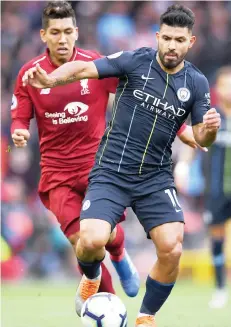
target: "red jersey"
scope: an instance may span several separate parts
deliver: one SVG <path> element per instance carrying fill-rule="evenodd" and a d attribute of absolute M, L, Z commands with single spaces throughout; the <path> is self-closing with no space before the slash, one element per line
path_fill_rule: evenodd
<path fill-rule="evenodd" d="M 21 128 L 25 129 L 29 129 L 29 123 L 31 118 L 36 117 L 39 135 L 42 172 L 62 170 L 78 169 L 78 165 L 83 165 L 87 163 L 93 163 L 98 146 L 105 129 L 105 117 L 109 94 L 115 92 L 118 82 L 117 78 L 104 79 L 100 80 L 92 80 L 85 79 L 63 86 L 59 86 L 54 88 L 38 89 L 34 88 L 29 85 L 24 87 L 22 84 L 22 78 L 25 72 L 38 63 L 49 74 L 57 68 L 51 61 L 48 50 L 46 52 L 30 61 L 22 67 L 18 75 L 14 92 L 11 109 L 12 121 L 11 131 Z M 97 52 L 84 50 L 75 48 L 72 57 L 70 61 L 78 60 L 85 61 L 91 61 L 101 57 Z"/>

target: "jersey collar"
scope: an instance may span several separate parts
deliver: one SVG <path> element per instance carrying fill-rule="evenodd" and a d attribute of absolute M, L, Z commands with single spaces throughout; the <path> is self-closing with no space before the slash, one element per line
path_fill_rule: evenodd
<path fill-rule="evenodd" d="M 48 48 L 46 50 L 46 54 L 48 61 L 52 67 L 53 66 L 54 68 L 58 68 L 60 66 L 55 65 L 52 61 L 50 57 L 50 52 Z M 77 48 L 75 47 L 73 48 L 73 52 L 72 56 L 69 61 L 70 62 L 75 60 L 77 56 L 78 52 Z"/>

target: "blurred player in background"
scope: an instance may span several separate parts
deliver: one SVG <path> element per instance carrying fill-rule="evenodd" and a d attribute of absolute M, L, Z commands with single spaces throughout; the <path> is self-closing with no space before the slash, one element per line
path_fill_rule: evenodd
<path fill-rule="evenodd" d="M 105 117 L 109 93 L 115 93 L 118 82 L 117 78 L 107 79 L 99 81 L 86 79 L 68 86 L 54 89 L 45 88 L 41 90 L 37 90 L 29 86 L 25 87 L 22 84 L 22 77 L 25 71 L 39 63 L 49 74 L 65 62 L 78 60 L 89 61 L 101 57 L 97 52 L 80 49 L 75 47 L 75 42 L 78 38 L 78 30 L 74 11 L 69 3 L 64 1 L 48 3 L 43 12 L 42 22 L 43 26 L 40 33 L 42 41 L 48 46 L 46 52 L 35 58 L 23 66 L 18 75 L 11 106 L 12 122 L 11 131 L 14 144 L 18 147 L 25 146 L 30 136 L 29 129 L 30 119 L 35 115 L 37 122 L 39 134 L 41 159 L 41 177 L 39 185 L 39 193 L 41 200 L 46 207 L 53 212 L 61 226 L 62 231 L 69 240 L 76 253 L 76 246 L 79 235 L 79 217 L 82 203 L 88 183 L 88 176 L 93 164 L 98 145 L 105 129 Z M 106 247 L 110 254 L 113 263 L 119 275 L 123 287 L 127 295 L 135 297 L 139 288 L 139 278 L 137 272 L 124 248 L 124 231 L 119 224 L 112 234 Z M 111 277 L 106 267 L 102 263 L 102 279 L 100 291 L 114 293 Z"/>
<path fill-rule="evenodd" d="M 216 289 L 209 304 L 210 308 L 222 308 L 228 302 L 228 293 L 226 287 L 226 281 L 225 258 L 224 250 L 225 232 L 225 223 L 231 216 L 231 66 L 226 66 L 217 71 L 217 75 L 215 88 L 216 94 L 216 102 L 217 108 L 221 116 L 221 125 L 216 140 L 209 150 L 208 154 L 204 155 L 203 160 L 203 170 L 206 184 L 205 191 L 205 221 L 209 226 L 209 234 L 211 242 L 211 250 L 215 275 Z M 179 189 L 185 194 L 187 187 L 187 182 L 191 163 L 194 158 L 194 153 L 189 149 L 185 149 L 186 151 L 181 153 L 178 164 L 176 165 L 175 174 L 176 182 Z M 209 96 L 207 101 L 210 101 Z"/>
<path fill-rule="evenodd" d="M 148 236 L 156 246 L 157 261 L 151 270 L 146 283 L 146 290 L 136 323 L 140 327 L 156 327 L 155 315 L 165 302 L 173 289 L 178 273 L 184 231 L 182 210 L 176 196 L 171 164 L 171 146 L 178 131 L 190 113 L 191 114 L 194 137 L 201 146 L 210 146 L 215 139 L 220 123 L 220 116 L 208 101 L 209 91 L 208 81 L 200 71 L 184 59 L 189 49 L 194 45 L 195 37 L 191 34 L 195 19 L 193 12 L 184 6 L 173 5 L 161 16 L 160 31 L 157 35 L 158 52 L 151 48 L 141 48 L 134 51 L 121 52 L 90 62 L 82 62 L 68 63 L 49 75 L 38 65 L 25 74 L 23 81 L 39 88 L 56 86 L 87 78 L 119 77 L 119 84 L 117 89 L 112 120 L 108 125 L 97 152 L 95 165 L 90 175 L 90 184 L 84 200 L 81 215 L 80 238 L 77 245 L 77 255 L 79 263 L 84 273 L 77 292 L 76 308 L 79 315 L 86 295 L 83 291 L 88 284 L 95 284 L 95 294 L 101 280 L 100 264 L 105 255 L 105 246 L 112 230 L 118 222 L 118 217 L 126 207 L 131 206 Z M 100 228 L 101 234 L 95 234 Z M 92 296 L 90 291 L 86 297 Z"/>
<path fill-rule="evenodd" d="M 226 288 L 225 253 L 224 252 L 225 230 L 225 224 L 231 217 L 231 65 L 220 69 L 217 74 L 216 86 L 217 100 L 217 107 L 221 117 L 221 127 L 218 133 L 216 141 L 211 148 L 208 154 L 204 158 L 204 171 L 206 182 L 206 193 L 207 197 L 206 202 L 206 207 L 207 211 L 205 214 L 206 221 L 209 225 L 209 231 L 211 242 L 211 247 L 214 269 L 215 273 L 216 289 L 209 304 L 213 308 L 221 308 L 227 303 L 228 295 Z"/>

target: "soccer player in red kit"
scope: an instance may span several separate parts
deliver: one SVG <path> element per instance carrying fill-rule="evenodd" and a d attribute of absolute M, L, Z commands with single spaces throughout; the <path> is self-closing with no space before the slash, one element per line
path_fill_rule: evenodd
<path fill-rule="evenodd" d="M 79 226 L 79 218 L 82 202 L 88 183 L 88 176 L 94 162 L 94 158 L 100 141 L 105 129 L 105 117 L 109 93 L 115 93 L 118 79 L 90 80 L 85 80 L 66 86 L 53 89 L 46 88 L 41 90 L 37 90 L 30 86 L 23 87 L 22 82 L 22 77 L 27 70 L 39 63 L 46 71 L 50 73 L 65 62 L 77 60 L 91 61 L 101 56 L 96 52 L 83 50 L 75 47 L 75 42 L 78 38 L 78 30 L 74 11 L 68 1 L 49 2 L 43 12 L 43 28 L 40 32 L 42 41 L 48 46 L 46 52 L 35 58 L 23 66 L 18 75 L 11 106 L 12 120 L 11 130 L 13 141 L 17 147 L 25 146 L 30 136 L 29 131 L 30 120 L 35 115 L 37 122 L 39 135 L 41 159 L 41 178 L 39 184 L 39 194 L 42 202 L 56 216 L 62 230 L 75 249 L 78 238 Z M 111 256 L 112 261 L 119 275 L 124 290 L 128 296 L 135 296 L 139 289 L 139 278 L 136 270 L 124 248 L 124 233 L 122 228 L 119 224 L 117 229 L 113 231 L 107 245 L 107 249 Z M 100 291 L 114 293 L 111 277 L 106 267 L 102 264 L 102 280 Z"/>

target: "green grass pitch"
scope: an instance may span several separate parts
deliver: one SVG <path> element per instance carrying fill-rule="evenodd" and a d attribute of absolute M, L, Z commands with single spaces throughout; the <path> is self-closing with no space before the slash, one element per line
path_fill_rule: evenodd
<path fill-rule="evenodd" d="M 35 282 L 19 285 L 2 285 L 2 299 L 1 303 L 2 307 L 1 322 L 1 327 L 81 327 L 80 319 L 76 315 L 74 309 L 74 296 L 77 283 L 70 283 L 66 285 L 62 283 L 52 282 L 43 283 Z M 183 282 L 179 281 L 173 291 L 168 301 L 157 316 L 158 327 L 231 327 L 231 302 L 225 309 L 215 310 L 209 309 L 207 305 L 211 295 L 212 290 L 210 286 L 206 285 L 193 285 L 192 282 Z M 142 287 L 139 294 L 136 298 L 131 299 L 125 296 L 118 285 L 118 294 L 124 302 L 128 310 L 129 322 L 127 327 L 134 327 L 134 323 L 137 312 L 139 308 L 144 290 Z"/>

